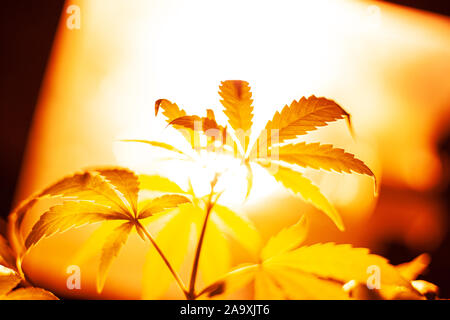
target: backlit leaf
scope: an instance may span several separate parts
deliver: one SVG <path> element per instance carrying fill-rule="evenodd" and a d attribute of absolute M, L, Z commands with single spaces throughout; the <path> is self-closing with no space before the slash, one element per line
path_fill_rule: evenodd
<path fill-rule="evenodd" d="M 289 168 L 279 165 L 275 173 L 272 173 L 268 168 L 266 164 L 258 162 L 264 167 L 273 175 L 275 179 L 281 183 L 286 188 L 290 190 L 295 194 L 300 195 L 304 200 L 309 202 L 330 217 L 331 219 L 342 232 L 345 229 L 340 215 L 332 205 L 320 191 L 320 189 L 300 173 Z"/>
<path fill-rule="evenodd" d="M 277 278 L 272 276 L 271 274 L 262 268 L 261 268 L 255 273 L 254 286 L 254 298 L 257 300 L 267 299 L 272 300 L 286 300 L 287 298 L 282 286 L 278 282 Z"/>
<path fill-rule="evenodd" d="M 378 255 L 370 254 L 369 250 L 365 248 L 354 248 L 350 245 L 345 244 L 341 245 L 329 243 L 323 244 L 316 244 L 309 246 L 305 246 L 290 252 L 273 257 L 268 263 L 275 265 L 281 265 L 310 273 L 323 278 L 338 280 L 345 283 L 351 280 L 362 283 L 366 283 L 370 275 L 367 270 L 371 266 L 376 266 L 380 271 L 381 276 L 380 279 L 381 285 L 398 285 L 407 287 L 411 287 L 408 281 L 404 279 L 395 267 L 389 264 L 386 259 Z"/>
<path fill-rule="evenodd" d="M 224 128 L 218 125 L 214 119 L 210 119 L 206 117 L 202 118 L 198 116 L 185 116 L 178 118 L 174 119 L 169 125 L 178 125 L 192 130 L 201 131 L 208 133 L 208 130 L 219 130 L 217 131 L 220 135 L 224 129 Z"/>
<path fill-rule="evenodd" d="M 196 132 L 203 132 L 208 138 L 208 145 L 210 146 L 214 142 L 219 141 L 222 145 L 227 146 L 233 151 L 233 155 L 236 155 L 238 148 L 235 141 L 227 131 L 227 128 L 217 124 L 213 110 L 207 109 L 207 117 L 191 116 L 186 115 L 175 119 L 169 123 L 170 125 L 181 126 Z M 221 150 L 224 151 L 229 151 L 227 150 Z"/>
<path fill-rule="evenodd" d="M 97 280 L 97 291 L 101 292 L 103 289 L 107 274 L 112 263 L 114 259 L 119 253 L 121 249 L 126 242 L 131 231 L 134 225 L 130 222 L 127 222 L 114 229 L 113 233 L 109 235 L 104 244 L 102 250 Z"/>
<path fill-rule="evenodd" d="M 158 175 L 147 175 L 143 174 L 139 176 L 140 186 L 141 190 L 147 190 L 163 192 L 172 193 L 185 193 L 185 191 L 180 188 L 177 184 L 173 182 L 169 179 Z"/>
<path fill-rule="evenodd" d="M 176 103 L 173 103 L 166 99 L 158 99 L 155 103 L 155 115 L 156 117 L 160 108 L 163 109 L 163 114 L 166 118 L 168 123 L 169 123 L 175 119 L 186 115 L 186 113 L 184 110 L 180 109 Z"/>
<path fill-rule="evenodd" d="M 107 207 L 95 204 L 89 201 L 67 201 L 60 205 L 54 206 L 44 213 L 33 227 L 26 240 L 25 244 L 28 249 L 35 244 L 41 239 L 52 235 L 58 232 L 63 232 L 71 228 L 81 226 L 85 224 L 99 222 L 104 220 L 121 219 L 128 219 L 124 214 L 118 213 Z"/>
<path fill-rule="evenodd" d="M 157 116 L 159 109 L 163 109 L 163 114 L 166 118 L 167 123 L 171 123 L 172 121 L 176 119 L 187 115 L 185 111 L 179 108 L 177 104 L 165 99 L 160 99 L 155 102 L 155 116 Z M 195 142 L 194 136 L 194 132 L 186 129 L 182 126 L 176 125 L 172 126 L 179 131 L 185 138 L 193 149 L 195 147 L 194 140 Z"/>
<path fill-rule="evenodd" d="M 197 116 L 193 115 L 195 116 L 184 116 L 177 118 L 176 118 L 169 123 L 171 125 L 183 126 L 184 127 L 193 130 L 203 130 L 202 119 L 201 117 Z"/>
<path fill-rule="evenodd" d="M 439 291 L 439 287 L 435 285 L 434 284 L 424 280 L 415 280 L 411 282 L 411 283 L 415 290 L 419 293 L 424 297 L 428 299 L 435 299 L 438 295 Z"/>
<path fill-rule="evenodd" d="M 313 95 L 308 98 L 303 97 L 298 101 L 294 100 L 291 104 L 284 107 L 281 112 L 276 112 L 272 120 L 267 123 L 263 132 L 260 136 L 264 141 L 259 141 L 260 148 L 270 147 L 272 143 L 273 129 L 277 134 L 277 142 L 280 143 L 289 139 L 293 139 L 310 131 L 316 130 L 318 127 L 325 126 L 330 122 L 346 117 L 350 124 L 350 115 L 335 102 L 324 98 L 318 98 Z"/>
<path fill-rule="evenodd" d="M 305 215 L 303 215 L 296 224 L 289 227 L 283 229 L 277 234 L 269 239 L 266 245 L 263 249 L 261 253 L 261 258 L 265 260 L 276 255 L 290 251 L 298 247 L 302 244 L 306 237 L 308 229 L 308 222 Z"/>
<path fill-rule="evenodd" d="M 277 282 L 280 288 L 282 288 L 284 299 L 297 300 L 308 300 L 312 299 L 325 300 L 344 300 L 349 299 L 348 294 L 342 289 L 342 285 L 338 282 L 330 279 L 321 278 L 309 273 L 306 273 L 296 269 L 281 267 L 278 266 L 274 267 L 269 265 L 263 267 L 265 272 L 272 276 Z M 272 298 L 274 296 L 268 296 Z"/>
<path fill-rule="evenodd" d="M 164 195 L 160 197 L 151 200 L 142 208 L 140 210 L 138 217 L 139 219 L 143 219 L 155 214 L 171 208 L 174 208 L 181 204 L 186 203 L 191 201 L 189 199 L 181 195 L 174 194 L 172 195 Z"/>
<path fill-rule="evenodd" d="M 162 148 L 167 150 L 173 152 L 180 154 L 184 156 L 188 156 L 185 153 L 169 144 L 161 142 L 155 141 L 144 140 L 138 139 L 126 139 L 120 141 L 127 142 L 134 142 L 143 143 L 149 145 L 153 147 Z"/>
<path fill-rule="evenodd" d="M 83 173 L 78 173 L 72 176 L 63 179 L 44 190 L 41 194 L 41 196 L 47 195 L 54 196 L 63 196 L 68 197 L 73 196 L 82 199 L 87 199 L 92 200 L 99 204 L 109 206 L 118 211 L 128 212 L 128 210 L 115 190 L 114 186 L 107 181 L 104 177 L 98 174 L 88 171 Z"/>
<path fill-rule="evenodd" d="M 414 280 L 426 270 L 431 260 L 430 256 L 427 254 L 421 254 L 410 262 L 404 263 L 396 266 L 397 269 L 404 278 L 408 280 Z"/>
<path fill-rule="evenodd" d="M 11 291 L 12 290 L 20 283 L 21 279 L 20 277 L 14 270 L 1 265 L 0 266 L 0 296 L 4 295 Z"/>
<path fill-rule="evenodd" d="M 133 212 L 137 212 L 137 205 L 139 188 L 139 184 L 138 177 L 131 170 L 113 168 L 111 169 L 100 169 L 96 171 L 106 178 L 109 182 L 113 184 L 118 191 L 122 193 L 125 198 L 129 203 Z"/>
<path fill-rule="evenodd" d="M 232 237 L 236 239 L 238 243 L 248 250 L 252 255 L 256 255 L 259 251 L 261 247 L 261 239 L 260 235 L 258 231 L 251 221 L 243 215 L 239 214 L 224 206 L 216 204 L 213 209 L 213 213 L 219 218 L 221 223 L 226 227 L 227 231 Z"/>
<path fill-rule="evenodd" d="M 386 259 L 369 253 L 368 249 L 360 248 L 354 248 L 349 245 L 337 245 L 333 243 L 306 246 L 279 254 L 257 264 L 239 266 L 216 282 L 205 289 L 202 293 L 206 295 L 221 298 L 226 298 L 250 282 L 254 282 L 254 299 L 350 299 L 349 292 L 342 285 L 351 281 L 365 286 L 367 280 L 371 274 L 367 273 L 368 267 L 378 266 L 380 273 L 380 282 L 383 290 L 389 293 L 391 298 L 398 298 L 400 293 L 404 297 L 419 298 L 408 281 L 403 278 L 396 268 L 388 263 Z"/>
<path fill-rule="evenodd" d="M 335 148 L 331 145 L 323 145 L 316 143 L 307 144 L 303 142 L 302 143 L 290 144 L 279 147 L 278 152 L 279 160 L 304 167 L 309 167 L 314 169 L 333 170 L 337 172 L 343 172 L 350 173 L 353 171 L 361 174 L 365 174 L 370 176 L 374 176 L 371 170 L 360 160 L 355 158 L 353 154 L 345 152 L 343 149 Z"/>
<path fill-rule="evenodd" d="M 201 297 L 214 298 L 222 299 L 227 297 L 241 288 L 244 287 L 254 280 L 255 274 L 258 270 L 259 266 L 255 264 L 244 264 L 235 268 L 213 284 L 210 285 L 204 289 L 201 293 Z"/>
<path fill-rule="evenodd" d="M 101 223 L 99 227 L 95 229 L 77 251 L 72 259 L 72 264 L 79 265 L 83 263 L 91 258 L 101 251 L 103 244 L 108 236 L 114 232 L 112 231 L 124 222 L 121 220 L 106 220 Z"/>
<path fill-rule="evenodd" d="M 11 292 L 8 294 L 2 297 L 0 297 L 0 299 L 9 300 L 58 300 L 58 298 L 50 292 L 46 290 L 40 288 L 32 287 L 29 287 L 25 288 L 20 288 Z"/>
<path fill-rule="evenodd" d="M 247 133 L 247 135 L 240 138 L 242 146 L 246 151 L 249 139 L 248 138 L 252 124 L 253 113 L 252 96 L 251 89 L 248 83 L 249 82 L 237 80 L 230 80 L 221 82 L 219 94 L 222 98 L 220 101 L 224 107 L 224 113 L 227 115 L 230 126 L 236 131 L 242 131 L 242 133 Z"/>

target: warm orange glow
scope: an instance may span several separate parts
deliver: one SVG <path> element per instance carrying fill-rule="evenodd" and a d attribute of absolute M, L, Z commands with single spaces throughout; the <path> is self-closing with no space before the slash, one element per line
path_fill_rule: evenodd
<path fill-rule="evenodd" d="M 66 2 L 80 5 L 82 18 L 80 31 L 65 28 L 66 14 L 62 17 L 35 117 L 17 196 L 20 200 L 71 172 L 96 165 L 123 165 L 139 172 L 163 174 L 183 185 L 191 178 L 198 194 L 207 194 L 210 177 L 215 168 L 203 168 L 211 163 L 208 154 L 191 165 L 157 161 L 165 156 L 144 145 L 120 142 L 121 139 L 144 139 L 164 141 L 183 149 L 183 139 L 154 116 L 153 102 L 160 98 L 170 98 L 192 113 L 201 113 L 207 108 L 222 109 L 216 89 L 222 79 L 244 79 L 252 83 L 255 111 L 253 139 L 274 112 L 295 99 L 313 94 L 332 98 L 351 113 L 357 139 L 352 138 L 342 121 L 309 135 L 308 142 L 325 141 L 359 155 L 375 173 L 381 184 L 424 191 L 438 183 L 440 168 L 434 145 L 436 122 L 448 115 L 450 84 L 450 21 L 445 18 L 377 2 L 335 1 L 279 1 L 275 4 L 256 1 L 227 1 L 222 3 L 207 1 L 156 1 L 136 0 L 131 7 L 126 2 L 77 0 Z M 314 211 L 311 207 L 292 199 L 262 170 L 255 170 L 254 191 L 245 203 L 245 174 L 238 161 L 224 157 L 213 162 L 215 166 L 228 165 L 231 173 L 222 188 L 230 190 L 222 200 L 253 217 L 266 238 L 284 225 L 297 219 L 301 213 Z M 306 175 L 319 185 L 325 194 L 336 206 L 350 227 L 346 234 L 331 231 L 332 224 L 323 217 L 317 217 L 310 241 L 333 240 L 359 243 L 376 205 L 371 179 L 365 176 L 328 174 L 306 170 Z M 66 295 L 78 294 L 65 288 L 66 267 L 79 246 L 78 241 L 87 238 L 95 225 L 67 232 L 45 240 L 26 257 L 25 264 L 31 278 Z M 103 297 L 140 298 L 145 246 L 134 233 L 111 271 Z M 434 247 L 443 231 L 438 228 L 439 214 L 425 208 L 420 213 L 415 225 L 402 234 L 407 244 L 419 247 Z M 95 296 L 95 266 L 90 259 L 82 264 L 85 287 L 81 294 Z M 275 199 L 285 200 L 282 214 L 270 202 Z M 419 225 L 428 225 L 436 233 L 432 235 Z M 268 223 L 275 212 L 278 220 Z M 400 229 L 401 221 L 394 224 Z M 414 240 L 417 234 L 424 236 Z"/>

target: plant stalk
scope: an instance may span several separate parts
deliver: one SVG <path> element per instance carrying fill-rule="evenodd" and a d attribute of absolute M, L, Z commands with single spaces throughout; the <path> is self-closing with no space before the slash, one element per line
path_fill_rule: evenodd
<path fill-rule="evenodd" d="M 191 275 L 190 280 L 190 284 L 188 294 L 188 300 L 195 300 L 197 296 L 195 291 L 195 287 L 198 271 L 200 256 L 203 244 L 206 231 L 207 224 L 213 207 L 214 207 L 214 202 L 213 204 L 212 199 L 214 192 L 214 187 L 217 182 L 218 175 L 216 174 L 215 178 L 211 184 L 211 190 L 206 208 L 206 212 L 205 217 L 202 228 L 199 238 L 197 246 Z"/>
<path fill-rule="evenodd" d="M 139 227 L 150 241 L 160 256 L 163 260 L 169 270 L 180 288 L 187 299 L 190 297 L 188 292 L 182 280 L 178 274 L 171 265 L 170 263 L 151 235 L 147 230 L 148 229 L 144 228 L 140 222 L 137 222 Z"/>

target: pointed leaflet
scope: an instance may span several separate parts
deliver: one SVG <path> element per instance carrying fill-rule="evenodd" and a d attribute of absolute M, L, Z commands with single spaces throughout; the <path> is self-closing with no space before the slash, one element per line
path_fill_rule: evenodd
<path fill-rule="evenodd" d="M 404 263 L 396 266 L 397 269 L 404 278 L 408 280 L 414 280 L 426 270 L 431 260 L 430 256 L 427 254 L 421 254 L 410 262 Z"/>
<path fill-rule="evenodd" d="M 175 211 L 172 216 L 158 233 L 155 240 L 158 245 L 165 254 L 174 269 L 178 271 L 182 265 L 188 253 L 190 237 L 192 226 L 192 215 L 196 207 L 190 204 L 180 205 Z M 142 285 L 143 285 L 142 294 L 142 299 L 159 299 L 166 292 L 170 284 L 175 281 L 172 275 L 158 253 L 156 251 L 154 247 L 151 247 L 147 254 L 144 266 Z M 176 236 L 176 241 L 173 240 Z"/>
<path fill-rule="evenodd" d="M 255 274 L 254 285 L 254 299 L 257 300 L 269 299 L 272 300 L 286 300 L 287 298 L 286 294 L 283 291 L 283 289 L 274 276 L 273 276 L 268 272 L 261 267 Z"/>
<path fill-rule="evenodd" d="M 186 116 L 180 117 L 175 119 L 168 124 L 172 125 L 181 126 L 191 130 L 197 131 L 201 131 L 209 138 L 209 146 L 213 142 L 218 141 L 224 146 L 228 146 L 229 150 L 222 150 L 225 151 L 232 151 L 235 157 L 239 149 L 235 141 L 232 137 L 227 130 L 227 128 L 217 124 L 213 110 L 207 108 L 207 117 L 191 116 Z"/>
<path fill-rule="evenodd" d="M 122 193 L 122 194 L 128 202 L 131 207 L 132 212 L 137 212 L 137 205 L 139 188 L 139 184 L 138 177 L 132 171 L 124 169 L 119 169 L 114 168 L 110 169 L 101 169 L 96 171 L 106 178 L 110 183 L 114 185 L 117 190 Z"/>
<path fill-rule="evenodd" d="M 250 254 L 256 255 L 259 251 L 261 247 L 261 239 L 260 235 L 258 231 L 251 221 L 244 216 L 239 214 L 224 206 L 217 204 L 213 208 L 213 215 L 220 219 L 220 223 L 224 225 L 227 233 L 228 233 L 239 242 L 239 244 L 248 250 Z"/>
<path fill-rule="evenodd" d="M 342 288 L 342 284 L 332 279 L 324 279 L 311 274 L 285 267 L 267 265 L 263 267 L 265 272 L 271 275 L 275 279 L 282 290 L 286 299 L 293 300 L 308 300 L 312 299 L 329 300 L 342 300 L 349 299 L 348 295 Z"/>
<path fill-rule="evenodd" d="M 123 246 L 126 242 L 131 231 L 134 225 L 130 222 L 127 222 L 114 229 L 113 233 L 109 235 L 102 249 L 98 274 L 97 281 L 97 292 L 102 292 L 106 278 L 108 272 L 112 262 L 118 254 Z"/>
<path fill-rule="evenodd" d="M 160 99 L 155 102 L 155 116 L 157 116 L 159 109 L 163 109 L 163 114 L 166 118 L 166 120 L 169 124 L 176 119 L 187 115 L 185 111 L 179 108 L 176 103 L 173 103 L 168 100 L 164 99 Z M 193 149 L 194 147 L 194 132 L 185 130 L 182 126 L 174 125 L 172 126 L 179 131 L 185 138 L 190 144 Z"/>
<path fill-rule="evenodd" d="M 279 160 L 305 167 L 310 167 L 316 169 L 333 170 L 339 172 L 351 173 L 353 171 L 361 174 L 365 174 L 374 177 L 373 172 L 360 160 L 355 158 L 353 154 L 345 152 L 343 149 L 335 148 L 331 145 L 322 145 L 319 143 L 315 143 L 307 144 L 303 142 L 301 143 L 284 145 L 278 148 L 278 154 Z"/>
<path fill-rule="evenodd" d="M 181 204 L 186 203 L 191 201 L 189 199 L 180 195 L 174 194 L 172 195 L 165 195 L 148 201 L 146 205 L 142 208 L 140 210 L 138 217 L 139 219 L 143 219 L 148 217 L 152 215 L 163 211 L 167 209 L 174 208 Z"/>
<path fill-rule="evenodd" d="M 162 142 L 145 140 L 139 139 L 126 139 L 120 141 L 127 142 L 135 142 L 147 144 L 153 147 L 161 148 L 180 154 L 184 156 L 188 156 L 185 153 L 178 149 L 168 144 Z"/>
<path fill-rule="evenodd" d="M 99 252 L 101 252 L 102 247 L 107 238 L 113 231 L 116 228 L 124 222 L 121 220 L 106 220 L 100 224 L 100 226 L 93 231 L 88 238 L 81 246 L 77 251 L 71 260 L 71 264 L 80 265 L 95 256 Z"/>
<path fill-rule="evenodd" d="M 408 292 L 414 291 L 409 282 L 404 279 L 395 267 L 389 264 L 386 259 L 369 253 L 368 249 L 360 248 L 354 248 L 349 245 L 338 245 L 331 243 L 307 246 L 277 255 L 259 264 L 240 266 L 203 291 L 210 296 L 214 292 L 230 294 L 252 280 L 255 284 L 255 299 L 344 299 L 349 298 L 342 288 L 343 284 L 353 280 L 364 285 L 370 275 L 366 272 L 369 266 L 377 266 L 380 270 L 382 288 L 390 286 L 401 286 Z"/>
<path fill-rule="evenodd" d="M 202 290 L 199 296 L 203 298 L 203 297 L 223 299 L 233 293 L 249 284 L 254 278 L 257 271 L 258 271 L 259 265 L 253 264 L 244 264 L 235 268 L 213 284 L 209 286 Z"/>
<path fill-rule="evenodd" d="M 350 115 L 337 104 L 334 101 L 323 98 L 318 98 L 312 95 L 308 98 L 302 97 L 298 102 L 294 100 L 290 106 L 286 105 L 281 112 L 276 112 L 272 120 L 268 122 L 263 133 L 259 136 L 265 141 L 259 141 L 260 148 L 269 147 L 272 143 L 272 130 L 276 130 L 278 138 L 278 144 L 286 140 L 295 138 L 298 136 L 317 129 L 317 127 L 325 126 L 330 122 L 346 117 L 350 124 Z"/>
<path fill-rule="evenodd" d="M 110 206 L 112 210 L 132 217 L 125 204 L 113 185 L 107 181 L 107 179 L 94 170 L 75 174 L 64 178 L 51 185 L 42 191 L 36 193 L 19 204 L 9 216 L 9 236 L 11 244 L 16 252 L 19 260 L 26 250 L 24 241 L 21 230 L 22 222 L 27 213 L 42 197 L 51 196 L 76 197 L 82 200 L 87 200 L 94 201 L 96 205 Z M 115 168 L 119 171 L 123 170 L 128 171 L 127 169 Z"/>
<path fill-rule="evenodd" d="M 193 130 L 201 130 L 205 132 L 211 129 L 215 129 L 221 132 L 225 129 L 217 124 L 213 110 L 207 108 L 207 117 L 201 117 L 194 115 L 191 116 L 189 115 L 184 116 L 173 119 L 169 124 L 172 125 L 178 125 Z"/>
<path fill-rule="evenodd" d="M 306 237 L 308 229 L 308 222 L 305 215 L 303 215 L 296 224 L 282 230 L 277 234 L 269 239 L 266 245 L 263 249 L 261 253 L 261 259 L 265 260 L 279 254 L 281 254 L 294 249 L 300 246 L 303 242 Z"/>
<path fill-rule="evenodd" d="M 338 212 L 320 191 L 320 189 L 300 173 L 289 168 L 279 165 L 275 173 L 271 173 L 266 164 L 258 162 L 270 172 L 274 177 L 278 181 L 285 187 L 294 193 L 300 195 L 304 200 L 309 202 L 317 208 L 327 214 L 340 230 L 343 231 L 344 227 L 342 220 Z"/>
<path fill-rule="evenodd" d="M 6 294 L 12 290 L 21 282 L 21 278 L 20 277 L 14 270 L 0 265 L 0 296 Z"/>
<path fill-rule="evenodd" d="M 26 214 L 42 197 L 49 196 L 77 197 L 82 199 L 86 199 L 94 201 L 98 204 L 110 207 L 118 212 L 128 213 L 128 210 L 112 184 L 109 183 L 104 177 L 97 173 L 88 171 L 88 172 L 79 173 L 63 178 L 42 191 L 38 192 L 20 203 L 9 216 L 9 232 L 11 244 L 18 255 L 19 259 L 26 250 L 21 230 L 21 225 Z"/>
<path fill-rule="evenodd" d="M 170 124 L 171 125 L 181 126 L 194 131 L 195 132 L 203 132 L 206 136 L 214 139 L 221 142 L 222 144 L 226 145 L 228 141 L 225 139 L 230 138 L 226 131 L 227 129 L 217 124 L 215 120 L 204 117 L 202 118 L 198 116 L 184 116 L 173 120 Z M 199 147 L 199 145 L 195 146 L 192 147 Z M 232 145 L 229 146 L 232 147 Z"/>
<path fill-rule="evenodd" d="M 75 196 L 81 199 L 87 199 L 95 201 L 96 203 L 112 207 L 117 211 L 128 212 L 128 210 L 114 188 L 114 186 L 107 181 L 104 177 L 96 173 L 87 171 L 83 173 L 79 173 L 69 177 L 64 178 L 46 189 L 39 196 L 51 195 L 49 196 Z"/>
<path fill-rule="evenodd" d="M 342 290 L 342 285 L 336 281 L 318 278 L 311 274 L 305 273 L 298 270 L 294 270 L 277 266 L 263 265 L 260 272 L 261 276 L 255 278 L 255 289 L 255 299 L 275 299 L 292 300 L 329 299 L 348 299 L 348 295 Z M 256 288 L 260 288 L 258 293 Z"/>
<path fill-rule="evenodd" d="M 58 232 L 63 232 L 71 228 L 80 226 L 85 224 L 98 222 L 106 220 L 119 219 L 128 219 L 128 217 L 121 213 L 118 213 L 107 207 L 95 204 L 89 201 L 67 201 L 60 205 L 54 206 L 44 213 L 33 227 L 26 240 L 25 243 L 27 249 L 38 242 L 41 238 L 50 236 Z"/>
<path fill-rule="evenodd" d="M 172 193 L 187 193 L 179 187 L 176 183 L 165 177 L 157 175 L 146 175 L 144 174 L 139 176 L 140 186 L 141 190 L 147 190 L 163 192 Z"/>
<path fill-rule="evenodd" d="M 253 114 L 252 97 L 251 89 L 248 83 L 249 82 L 237 80 L 230 80 L 221 82 L 219 94 L 222 98 L 221 102 L 225 109 L 224 112 L 228 117 L 230 126 L 237 132 L 242 131 L 236 136 L 243 136 L 238 138 L 240 139 L 244 152 L 247 148 L 249 140 L 249 136 L 252 123 Z"/>
<path fill-rule="evenodd" d="M 350 245 L 339 245 L 332 243 L 327 243 L 301 247 L 298 249 L 272 258 L 269 263 L 273 265 L 280 265 L 316 275 L 317 276 L 328 279 L 334 279 L 345 283 L 351 280 L 362 283 L 366 283 L 369 275 L 367 272 L 368 267 L 375 266 L 379 268 L 381 275 L 380 280 L 382 285 L 400 285 L 409 288 L 411 287 L 408 281 L 404 279 L 396 268 L 388 263 L 386 259 L 378 255 L 370 254 L 369 250 L 365 248 L 354 248 Z"/>
<path fill-rule="evenodd" d="M 173 103 L 166 99 L 158 99 L 155 103 L 155 115 L 156 117 L 158 113 L 160 108 L 163 109 L 163 114 L 166 118 L 168 123 L 169 123 L 175 119 L 186 115 L 186 113 L 184 110 L 180 109 L 176 103 Z"/>
<path fill-rule="evenodd" d="M 50 292 L 40 288 L 32 287 L 27 287 L 25 288 L 20 288 L 11 292 L 4 296 L 0 297 L 0 301 L 1 299 L 8 300 L 59 300 L 57 297 Z"/>
<path fill-rule="evenodd" d="M 429 300 L 433 300 L 436 299 L 439 293 L 439 287 L 434 284 L 424 280 L 414 280 L 416 281 L 411 281 L 412 286 L 416 289 L 418 293 L 424 297 Z"/>
<path fill-rule="evenodd" d="M 195 115 L 193 116 L 184 116 L 177 118 L 176 118 L 169 123 L 169 125 L 176 126 L 181 126 L 188 129 L 194 130 L 203 130 L 203 118 Z"/>

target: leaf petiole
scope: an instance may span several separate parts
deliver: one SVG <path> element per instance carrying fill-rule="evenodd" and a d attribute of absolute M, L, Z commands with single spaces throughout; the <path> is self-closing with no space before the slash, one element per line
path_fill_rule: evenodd
<path fill-rule="evenodd" d="M 206 212 L 205 217 L 202 228 L 199 238 L 196 250 L 190 281 L 189 289 L 187 297 L 188 300 L 195 300 L 197 296 L 195 292 L 195 287 L 199 264 L 201 252 L 206 232 L 206 229 L 209 218 L 213 208 L 221 194 L 218 195 L 214 201 L 212 200 L 214 193 L 214 188 L 217 183 L 218 178 L 220 174 L 216 174 L 211 184 L 211 191 L 209 195 L 208 202 L 206 206 Z"/>
<path fill-rule="evenodd" d="M 152 244 L 155 249 L 163 260 L 172 275 L 180 288 L 187 299 L 189 299 L 190 296 L 188 291 L 187 290 L 185 285 L 182 280 L 178 274 L 171 265 L 161 249 L 157 244 L 154 239 L 144 226 L 138 221 L 136 221 L 136 228 L 138 228 L 142 231 Z"/>

